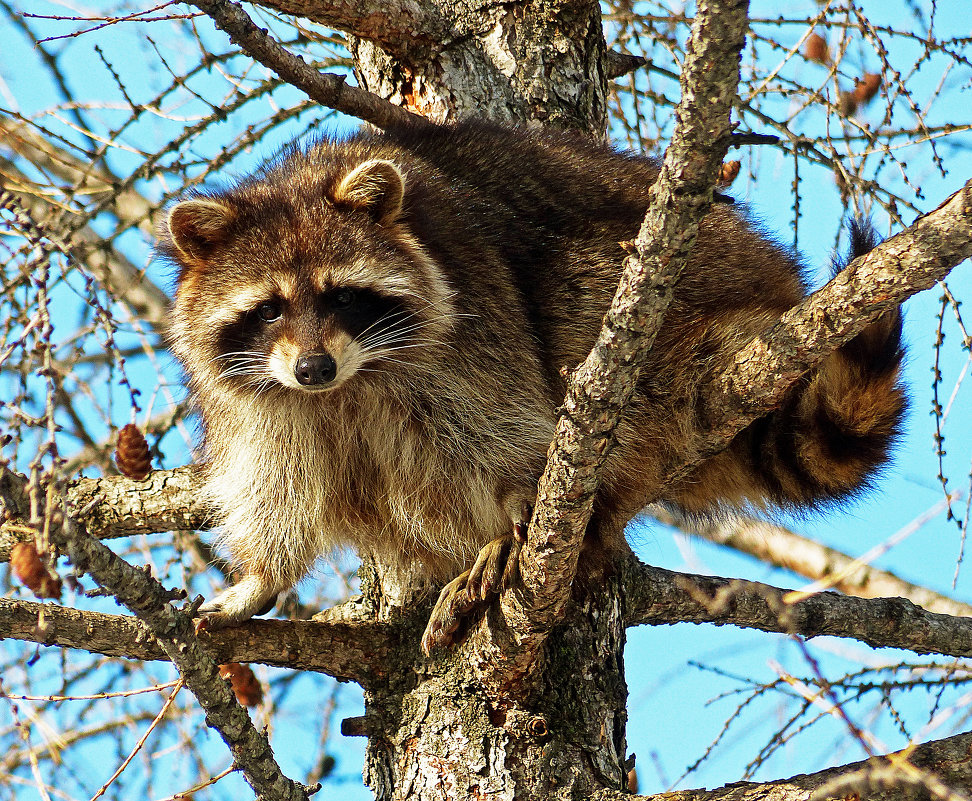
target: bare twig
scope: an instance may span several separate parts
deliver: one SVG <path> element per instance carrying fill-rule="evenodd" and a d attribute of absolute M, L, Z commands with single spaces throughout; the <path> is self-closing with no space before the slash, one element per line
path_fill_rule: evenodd
<path fill-rule="evenodd" d="M 246 53 L 275 72 L 284 80 L 303 91 L 317 102 L 361 119 L 383 129 L 422 124 L 427 121 L 360 88 L 348 86 L 343 75 L 319 72 L 286 50 L 254 24 L 241 7 L 229 0 L 189 0 L 212 18 L 217 27 L 229 34 L 232 40 Z"/>

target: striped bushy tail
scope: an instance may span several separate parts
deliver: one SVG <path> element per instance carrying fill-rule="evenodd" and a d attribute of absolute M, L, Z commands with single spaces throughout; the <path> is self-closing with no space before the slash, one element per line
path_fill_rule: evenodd
<path fill-rule="evenodd" d="M 753 469 L 761 476 L 768 499 L 782 505 L 816 506 L 845 498 L 865 488 L 876 470 L 887 461 L 889 452 L 898 437 L 907 400 L 898 379 L 902 360 L 902 316 L 899 308 L 878 318 L 858 335 L 826 358 L 816 371 L 808 374 L 793 390 L 778 410 L 753 424 L 747 432 Z M 835 260 L 835 275 L 851 260 L 869 252 L 879 242 L 869 223 L 856 221 L 850 225 L 851 245 L 848 260 Z"/>

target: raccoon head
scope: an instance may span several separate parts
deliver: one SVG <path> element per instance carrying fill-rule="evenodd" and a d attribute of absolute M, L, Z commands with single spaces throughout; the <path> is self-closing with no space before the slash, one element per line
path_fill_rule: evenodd
<path fill-rule="evenodd" d="M 323 176 L 321 165 L 299 153 L 284 170 L 271 170 L 224 193 L 194 197 L 176 204 L 169 212 L 159 249 L 179 266 L 171 339 L 173 348 L 197 385 L 261 392 L 268 390 L 325 391 L 338 388 L 360 373 L 359 381 L 406 371 L 432 358 L 427 351 L 442 340 L 454 317 L 449 290 L 441 271 L 400 221 L 405 186 L 402 174 L 392 161 L 372 159 Z"/>

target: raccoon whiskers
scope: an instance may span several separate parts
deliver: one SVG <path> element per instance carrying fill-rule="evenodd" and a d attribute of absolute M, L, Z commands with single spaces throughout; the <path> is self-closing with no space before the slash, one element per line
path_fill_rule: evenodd
<path fill-rule="evenodd" d="M 406 342 L 409 335 L 433 324 L 443 318 L 439 317 L 415 323 L 406 327 L 390 326 L 374 333 L 369 337 L 356 340 L 363 351 L 371 351 L 387 345 L 393 345 L 399 342 Z M 425 338 L 417 344 L 433 344 L 452 347 L 449 343 L 440 340 Z"/>
<path fill-rule="evenodd" d="M 228 378 L 232 378 L 248 376 L 253 376 L 266 377 L 266 371 L 262 362 L 255 362 L 251 364 L 243 364 L 235 365 L 225 370 L 217 375 L 216 380 L 219 381 Z"/>
<path fill-rule="evenodd" d="M 358 334 L 355 339 L 363 349 L 368 349 L 378 344 L 385 344 L 380 342 L 382 336 L 387 335 L 400 336 L 440 322 L 444 320 L 450 321 L 460 317 L 472 317 L 477 315 L 451 312 L 425 318 L 419 317 L 423 312 L 437 305 L 443 301 L 426 301 L 425 305 L 413 311 L 402 310 L 389 312 L 381 317 Z M 447 301 L 456 296 L 457 292 L 448 294 L 443 300 Z M 418 321 L 409 325 L 403 325 L 416 317 Z"/>
<path fill-rule="evenodd" d="M 398 336 L 428 325 L 432 321 L 422 321 L 405 326 L 401 324 L 417 316 L 414 312 L 397 312 L 385 316 L 374 323 L 354 339 L 363 347 L 367 347 L 385 336 L 393 335 Z M 378 326 L 387 321 L 388 325 L 378 328 Z M 394 321 L 395 317 L 402 318 Z M 370 332 L 370 336 L 364 336 Z"/>
<path fill-rule="evenodd" d="M 265 362 L 265 354 L 257 351 L 234 351 L 217 355 L 208 361 L 208 365 L 212 365 L 220 360 L 224 360 L 228 362 L 224 370 L 215 377 L 217 381 L 228 378 L 250 375 L 266 375 Z"/>
<path fill-rule="evenodd" d="M 267 378 L 266 364 L 264 358 L 249 357 L 245 360 L 240 360 L 232 363 L 215 377 L 218 382 L 228 378 L 236 378 L 252 376 L 254 377 Z"/>
<path fill-rule="evenodd" d="M 277 384 L 276 380 L 268 376 L 256 385 L 254 397 L 259 397 L 266 392 L 273 388 Z"/>
<path fill-rule="evenodd" d="M 247 351 L 231 351 L 219 354 L 211 358 L 208 363 L 209 364 L 221 359 L 234 359 L 242 356 L 245 357 L 258 357 L 262 358 L 266 355 L 260 351 L 251 350 Z"/>

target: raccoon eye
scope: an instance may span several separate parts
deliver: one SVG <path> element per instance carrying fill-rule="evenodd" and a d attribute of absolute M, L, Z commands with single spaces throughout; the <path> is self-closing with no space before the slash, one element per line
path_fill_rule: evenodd
<path fill-rule="evenodd" d="M 256 310 L 259 317 L 265 322 L 271 322 L 280 318 L 282 314 L 282 310 L 280 302 L 276 300 L 271 300 L 260 304 Z"/>
<path fill-rule="evenodd" d="M 356 297 L 353 289 L 347 288 L 341 288 L 334 294 L 332 302 L 333 306 L 338 309 L 348 309 L 354 302 Z"/>

